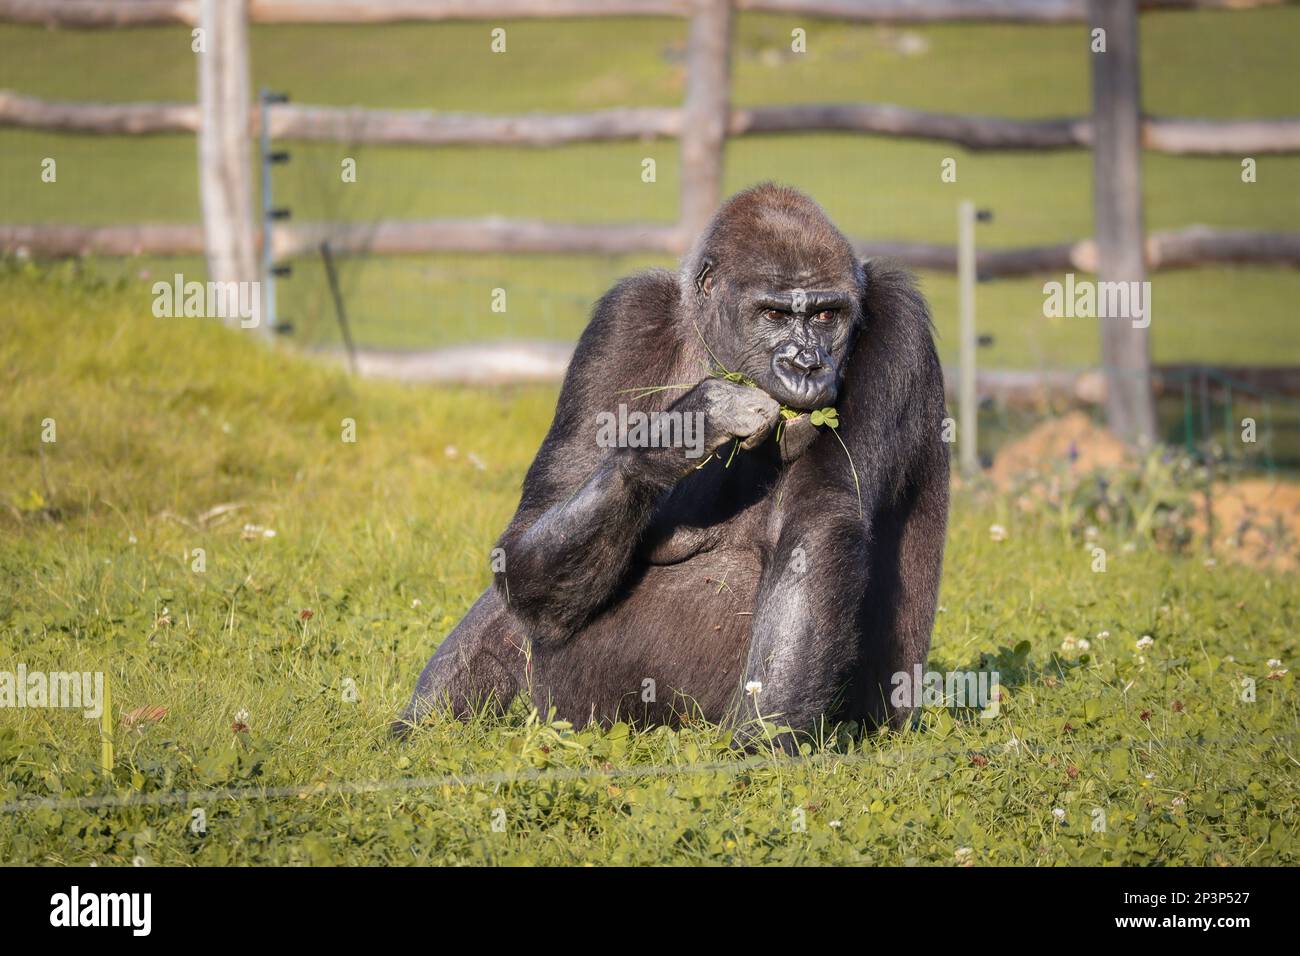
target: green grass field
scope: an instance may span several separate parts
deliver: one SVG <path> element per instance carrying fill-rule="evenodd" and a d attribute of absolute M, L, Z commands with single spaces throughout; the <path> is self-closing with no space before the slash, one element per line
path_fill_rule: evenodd
<path fill-rule="evenodd" d="M 507 54 L 489 53 L 486 24 L 256 27 L 253 58 L 257 84 L 289 91 L 298 102 L 508 112 L 677 104 L 682 96 L 684 23 L 673 20 L 509 22 Z M 924 40 L 925 52 L 904 54 L 895 29 L 745 14 L 738 19 L 733 98 L 739 104 L 866 100 L 944 111 L 1025 117 L 1079 115 L 1088 108 L 1088 63 L 1082 27 L 943 25 L 906 31 Z M 1086 153 L 970 153 L 945 144 L 847 136 L 811 135 L 740 139 L 727 148 L 726 189 L 733 190 L 768 177 L 795 183 L 819 199 L 847 233 L 867 237 L 953 242 L 956 201 L 969 197 L 996 212 L 979 241 L 993 247 L 1075 240 L 1091 233 L 1090 158 Z M 677 211 L 677 145 L 665 143 L 592 144 L 554 149 L 408 149 L 296 143 L 293 163 L 277 171 L 276 192 L 300 220 L 505 214 L 582 221 L 671 221 Z M 619 276 L 652 260 L 591 257 L 436 257 L 363 259 L 344 265 L 343 284 L 360 342 L 374 346 L 417 347 L 502 337 L 575 339 L 595 299 Z M 96 138 L 0 129 L 0 219 L 90 223 L 197 220 L 195 145 L 190 137 Z M 1294 62 L 1300 11 L 1291 7 L 1244 12 L 1153 15 L 1142 19 L 1144 107 L 1155 114 L 1220 117 L 1300 114 Z M 1300 277 L 1293 269 L 1225 268 L 1155 276 L 1153 346 L 1158 361 L 1289 364 L 1300 360 L 1294 320 Z M 117 100 L 193 100 L 196 74 L 184 28 L 85 33 L 0 25 L 0 87 L 53 98 Z M 1290 230 L 1300 221 L 1300 157 L 1260 157 L 1258 183 L 1242 184 L 1238 158 L 1180 158 L 1150 154 L 1144 160 L 1146 216 L 1151 230 L 1190 225 Z M 980 360 L 997 367 L 1088 366 L 1098 361 L 1098 331 L 1093 321 L 1042 319 L 1042 278 L 994 282 L 979 289 L 979 325 L 996 339 Z M 334 344 L 338 337 L 320 265 L 306 260 L 282 287 L 282 312 L 306 344 Z M 952 277 L 926 274 L 921 281 L 935 309 L 944 358 L 955 357 L 956 293 Z M 200 272 L 197 260 L 107 263 L 147 288 L 150 276 Z M 788 54 L 790 28 L 808 28 L 808 54 Z M 46 155 L 59 161 L 59 182 L 42 185 L 37 174 Z M 958 158 L 958 184 L 939 182 L 940 160 Z M 340 183 L 340 160 L 357 158 L 358 182 Z M 657 159 L 658 181 L 647 185 L 639 177 L 644 156 Z M 510 292 L 505 316 L 489 311 L 494 287 Z"/>
<path fill-rule="evenodd" d="M 430 651 L 488 582 L 487 550 L 514 508 L 523 471 L 550 421 L 554 390 L 452 391 L 357 382 L 210 322 L 152 319 L 132 284 L 106 285 L 32 267 L 0 270 L 0 662 L 33 670 L 104 671 L 111 686 L 115 751 L 110 778 L 103 777 L 99 723 L 67 710 L 0 708 L 0 861 L 43 864 L 460 863 L 1292 864 L 1299 863 L 1295 673 L 1277 673 L 1295 658 L 1300 596 L 1294 579 L 1167 553 L 1118 526 L 1098 529 L 1111 558 L 1105 574 L 1092 573 L 1090 553 L 1054 513 L 1021 513 L 1007 498 L 968 490 L 955 498 L 931 669 L 997 668 L 1005 691 L 999 716 L 984 720 L 930 707 L 917 731 L 857 741 L 835 734 L 802 759 L 729 757 L 726 734 L 711 726 L 648 731 L 569 728 L 517 705 L 506 719 L 433 725 L 402 745 L 385 733 Z M 356 421 L 356 443 L 341 441 L 346 418 Z M 161 719 L 123 717 L 163 707 Z"/>

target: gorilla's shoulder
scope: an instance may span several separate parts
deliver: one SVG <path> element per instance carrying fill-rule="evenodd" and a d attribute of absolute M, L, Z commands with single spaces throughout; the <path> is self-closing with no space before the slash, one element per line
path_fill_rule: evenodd
<path fill-rule="evenodd" d="M 612 356 L 639 351 L 656 343 L 662 348 L 675 339 L 675 324 L 678 320 L 679 288 L 677 274 L 664 269 L 650 269 L 622 279 L 601 297 L 593 308 L 592 316 L 577 343 L 571 367 L 582 367 L 594 361 L 602 364 Z"/>
<path fill-rule="evenodd" d="M 672 352 L 677 336 L 674 326 L 679 320 L 679 288 L 677 274 L 663 269 L 650 269 L 622 279 L 599 299 L 573 353 L 564 381 L 563 394 L 557 414 L 557 423 L 564 419 L 564 412 L 585 407 L 593 402 L 607 401 L 611 390 L 641 383 L 652 371 L 655 358 Z"/>
<path fill-rule="evenodd" d="M 596 304 L 587 332 L 631 334 L 642 334 L 648 331 L 659 330 L 676 322 L 680 291 L 677 273 L 655 267 L 621 279 Z"/>
<path fill-rule="evenodd" d="M 900 330 L 910 330 L 917 334 L 929 337 L 933 334 L 932 319 L 928 304 L 919 289 L 915 275 L 909 269 L 891 259 L 868 259 L 863 262 L 865 281 L 864 306 L 868 322 L 887 323 Z"/>

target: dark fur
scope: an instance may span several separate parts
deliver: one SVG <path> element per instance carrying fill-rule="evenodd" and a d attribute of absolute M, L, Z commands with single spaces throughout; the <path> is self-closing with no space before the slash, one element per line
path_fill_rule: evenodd
<path fill-rule="evenodd" d="M 525 479 L 520 507 L 500 540 L 507 565 L 425 667 L 401 726 L 412 726 L 441 704 L 461 715 L 485 703 L 502 708 L 520 691 L 569 720 L 673 722 L 688 710 L 710 720 L 750 725 L 755 710 L 804 731 L 823 718 L 901 725 L 910 711 L 889 706 L 890 675 L 925 662 L 936 607 L 948 503 L 948 450 L 940 435 L 946 406 L 927 307 L 907 273 L 883 264 L 861 263 L 818 205 L 794 190 L 763 184 L 725 203 L 678 274 L 656 269 L 623 280 L 600 300 L 574 354 L 550 429 Z M 770 429 L 773 402 L 760 392 L 705 377 L 712 361 L 702 339 L 729 370 L 743 369 L 767 389 L 773 350 L 813 349 L 825 359 L 843 439 L 861 482 L 862 515 L 848 461 L 836 437 L 804 420 L 788 427 L 779 446 Z M 634 409 L 703 410 L 709 441 L 721 454 L 701 468 L 682 463 L 682 449 L 606 449 L 595 444 L 596 415 L 625 401 Z M 846 314 L 823 324 L 756 318 L 748 306 L 756 290 L 847 289 L 853 301 Z M 623 389 L 705 382 L 633 401 Z M 726 468 L 733 435 L 751 432 L 752 450 L 741 450 Z M 646 678 L 656 682 L 656 701 L 641 699 Z M 754 679 L 764 684 L 756 698 L 742 691 Z"/>

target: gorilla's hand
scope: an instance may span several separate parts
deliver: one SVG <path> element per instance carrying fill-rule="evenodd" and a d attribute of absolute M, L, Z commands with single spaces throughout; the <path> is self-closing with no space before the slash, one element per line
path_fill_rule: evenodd
<path fill-rule="evenodd" d="M 679 403 L 686 410 L 703 412 L 705 425 L 705 455 L 714 453 L 738 438 L 743 449 L 752 449 L 762 443 L 780 419 L 780 405 L 764 391 L 719 378 L 711 378 L 698 383 Z"/>
<path fill-rule="evenodd" d="M 700 382 L 670 406 L 669 411 L 682 416 L 687 429 L 682 434 L 699 436 L 684 446 L 677 443 L 670 447 L 619 449 L 614 458 L 618 470 L 636 483 L 662 491 L 688 476 L 715 454 L 725 454 L 725 447 L 738 440 L 744 449 L 752 449 L 767 438 L 780 418 L 780 405 L 764 391 L 718 378 L 710 378 Z"/>

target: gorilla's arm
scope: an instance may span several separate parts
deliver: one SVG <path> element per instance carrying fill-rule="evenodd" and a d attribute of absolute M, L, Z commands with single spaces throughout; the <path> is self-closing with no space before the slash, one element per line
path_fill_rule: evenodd
<path fill-rule="evenodd" d="M 561 392 L 553 425 L 526 477 L 520 507 L 498 544 L 504 553 L 504 570 L 496 574 L 495 585 L 508 606 L 528 627 L 531 638 L 541 644 L 563 640 L 581 628 L 612 597 L 628 573 L 635 550 L 661 496 L 735 436 L 752 442 L 764 438 L 779 416 L 778 405 L 761 391 L 710 378 L 689 389 L 668 407 L 671 411 L 704 416 L 702 456 L 690 459 L 683 447 L 639 448 L 600 448 L 596 442 L 598 412 L 614 412 L 630 388 L 670 384 L 683 348 L 693 354 L 681 338 L 677 278 L 666 272 L 649 272 L 620 283 L 599 302 L 575 352 Z"/>
<path fill-rule="evenodd" d="M 913 502 L 938 495 L 947 503 L 947 448 L 940 438 L 945 411 L 942 372 L 934 347 L 929 311 L 907 272 L 869 262 L 864 298 L 864 326 L 853 352 L 839 404 L 840 434 L 854 460 L 861 484 L 862 516 L 848 463 L 835 437 L 823 434 L 793 467 L 782 495 L 781 523 L 776 546 L 761 578 L 754 611 L 752 637 L 739 700 L 739 743 L 752 743 L 758 713 L 800 730 L 807 729 L 822 715 L 837 715 L 840 696 L 856 678 L 865 657 L 884 657 L 873 671 L 873 682 L 901 660 L 925 659 L 939 569 L 935 567 L 899 567 L 899 529 L 893 526 L 893 515 L 904 514 L 904 526 L 923 517 Z M 898 575 L 912 576 L 919 585 L 915 610 L 903 609 L 924 622 L 889 622 L 889 634 L 863 633 L 884 617 L 870 602 L 892 602 Z M 938 563 L 944 531 L 940 520 L 937 547 L 924 549 L 924 563 Z M 923 633 L 926 646 L 894 648 L 896 641 L 917 643 L 911 632 Z M 762 691 L 746 693 L 743 685 L 760 682 Z M 866 692 L 877 703 L 880 692 L 875 683 Z M 872 572 L 895 580 L 868 580 Z"/>

